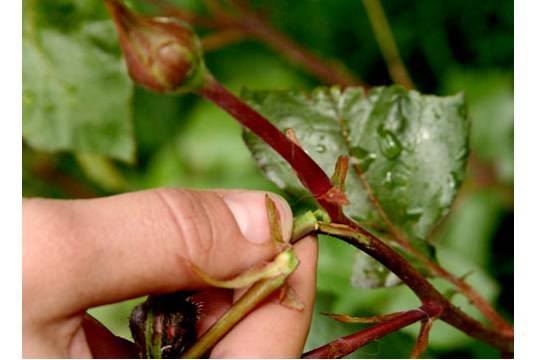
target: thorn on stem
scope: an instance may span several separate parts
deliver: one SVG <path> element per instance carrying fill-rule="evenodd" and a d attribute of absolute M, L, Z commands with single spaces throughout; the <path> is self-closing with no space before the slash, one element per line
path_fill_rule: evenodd
<path fill-rule="evenodd" d="M 281 224 L 280 215 L 276 207 L 276 205 L 272 198 L 266 193 L 265 200 L 266 208 L 267 212 L 269 225 L 270 225 L 271 237 L 277 247 L 282 247 L 286 246 L 285 242 L 284 242 L 281 228 Z"/>
<path fill-rule="evenodd" d="M 280 289 L 279 300 L 281 305 L 290 309 L 298 311 L 303 311 L 305 307 L 304 303 L 300 299 L 294 290 L 290 285 L 286 284 Z"/>
<path fill-rule="evenodd" d="M 344 155 L 340 155 L 337 160 L 335 166 L 334 174 L 332 175 L 331 180 L 335 187 L 337 187 L 341 192 L 345 192 L 345 183 L 348 171 L 349 165 L 349 157 Z"/>
<path fill-rule="evenodd" d="M 365 317 L 359 317 L 342 314 L 330 313 L 326 313 L 322 312 L 321 315 L 327 316 L 337 321 L 347 323 L 373 324 L 380 323 L 399 316 L 403 312 L 397 312 L 384 315 L 373 316 Z"/>
<path fill-rule="evenodd" d="M 345 194 L 342 190 L 335 186 L 333 186 L 326 192 L 318 197 L 318 200 L 324 200 L 334 205 L 341 206 L 349 204 L 349 200 Z"/>
<path fill-rule="evenodd" d="M 300 147 L 302 147 L 300 144 L 295 131 L 293 128 L 288 128 L 285 130 L 285 134 L 289 140 L 290 140 L 296 145 Z"/>

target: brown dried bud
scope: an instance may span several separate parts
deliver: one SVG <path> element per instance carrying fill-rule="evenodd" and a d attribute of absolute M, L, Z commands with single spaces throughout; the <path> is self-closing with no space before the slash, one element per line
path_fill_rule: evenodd
<path fill-rule="evenodd" d="M 119 36 L 120 43 L 126 60 L 129 76 L 138 84 L 156 92 L 167 93 L 178 93 L 192 90 L 202 84 L 203 76 L 205 71 L 199 40 L 193 31 L 179 20 L 162 17 L 151 17 L 143 16 L 132 11 L 116 0 L 104 0 L 115 23 Z"/>
<path fill-rule="evenodd" d="M 196 323 L 198 319 L 198 306 L 190 300 L 191 292 L 179 292 L 172 294 L 151 296 L 143 303 L 134 308 L 130 317 L 130 329 L 135 342 L 139 349 L 141 358 L 179 358 L 185 349 L 196 341 Z"/>

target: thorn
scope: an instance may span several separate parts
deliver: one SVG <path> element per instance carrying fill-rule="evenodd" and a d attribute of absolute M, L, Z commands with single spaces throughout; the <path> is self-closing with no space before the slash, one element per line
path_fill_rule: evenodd
<path fill-rule="evenodd" d="M 346 205 L 350 203 L 345 193 L 335 186 L 331 187 L 326 193 L 322 194 L 319 198 L 338 206 Z"/>
<path fill-rule="evenodd" d="M 289 140 L 290 140 L 296 145 L 300 147 L 302 147 L 299 142 L 295 131 L 293 128 L 288 128 L 285 130 L 285 134 Z"/>
<path fill-rule="evenodd" d="M 305 306 L 298 296 L 293 288 L 290 285 L 286 284 L 280 290 L 279 300 L 282 305 L 293 310 L 302 311 L 304 310 Z"/>
<path fill-rule="evenodd" d="M 331 180 L 335 187 L 337 187 L 341 192 L 345 192 L 345 181 L 347 176 L 349 165 L 349 157 L 344 155 L 340 155 L 337 160 L 335 166 L 334 174 L 332 175 Z"/>
<path fill-rule="evenodd" d="M 322 312 L 321 315 L 327 316 L 337 321 L 345 323 L 375 324 L 382 322 L 390 319 L 400 315 L 403 312 L 390 313 L 390 314 L 374 316 L 366 317 L 357 317 L 343 314 L 327 313 Z"/>
<path fill-rule="evenodd" d="M 266 208 L 268 217 L 268 221 L 270 226 L 271 234 L 272 239 L 278 248 L 284 247 L 288 244 L 284 243 L 281 227 L 280 215 L 276 207 L 276 205 L 272 198 L 266 193 L 265 200 Z"/>

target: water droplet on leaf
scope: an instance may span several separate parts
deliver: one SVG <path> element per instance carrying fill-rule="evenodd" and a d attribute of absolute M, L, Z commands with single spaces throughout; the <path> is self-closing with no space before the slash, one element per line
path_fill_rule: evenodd
<path fill-rule="evenodd" d="M 424 211 L 422 207 L 413 207 L 415 208 L 411 208 L 407 209 L 406 214 L 407 219 L 410 221 L 416 221 L 422 216 Z"/>
<path fill-rule="evenodd" d="M 326 146 L 322 144 L 320 144 L 316 146 L 316 150 L 318 153 L 322 153 L 326 152 Z"/>
<path fill-rule="evenodd" d="M 375 153 L 371 153 L 360 147 L 353 147 L 350 151 L 351 156 L 352 156 L 350 160 L 353 164 L 358 166 L 361 172 L 366 172 L 372 163 L 376 160 L 377 156 Z"/>
<path fill-rule="evenodd" d="M 400 101 L 397 106 L 392 109 L 386 122 L 385 123 L 384 128 L 386 131 L 401 132 L 405 129 L 407 120 L 403 114 L 404 110 L 403 107 L 406 105 Z"/>
<path fill-rule="evenodd" d="M 392 132 L 382 129 L 379 133 L 378 141 L 380 150 L 385 157 L 389 159 L 393 159 L 397 158 L 400 154 L 402 150 L 402 146 L 397 138 Z"/>
<path fill-rule="evenodd" d="M 370 166 L 376 159 L 376 154 L 372 153 L 369 153 L 358 165 L 360 169 L 362 172 L 366 172 Z"/>

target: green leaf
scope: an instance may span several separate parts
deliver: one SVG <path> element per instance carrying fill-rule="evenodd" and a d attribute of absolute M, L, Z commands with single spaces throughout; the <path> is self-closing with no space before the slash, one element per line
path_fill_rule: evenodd
<path fill-rule="evenodd" d="M 23 137 L 30 146 L 44 151 L 59 151 L 64 150 L 105 155 L 127 161 L 133 160 L 135 146 L 132 133 L 130 103 L 132 92 L 132 86 L 118 51 L 116 32 L 110 20 L 101 19 L 102 2 L 60 0 L 30 1 L 24 3 L 23 54 Z"/>
<path fill-rule="evenodd" d="M 463 96 L 440 97 L 425 95 L 396 86 L 373 88 L 366 96 L 362 88 L 349 88 L 344 91 L 334 88 L 319 88 L 311 93 L 295 91 L 244 91 L 244 98 L 256 109 L 281 129 L 293 128 L 301 145 L 328 174 L 332 173 L 337 157 L 343 154 L 350 156 L 352 166 L 346 184 L 346 193 L 351 203 L 345 207 L 346 214 L 368 228 L 381 234 L 390 231 L 382 213 L 388 218 L 392 225 L 408 238 L 414 246 L 425 252 L 429 251 L 424 241 L 441 218 L 448 212 L 464 176 L 469 128 Z M 257 163 L 270 180 L 289 193 L 301 197 L 309 196 L 286 162 L 252 133 L 245 131 L 244 138 Z"/>

